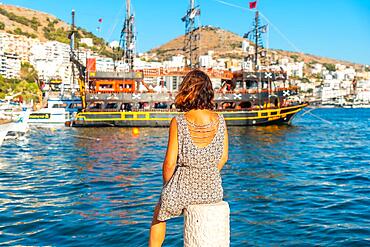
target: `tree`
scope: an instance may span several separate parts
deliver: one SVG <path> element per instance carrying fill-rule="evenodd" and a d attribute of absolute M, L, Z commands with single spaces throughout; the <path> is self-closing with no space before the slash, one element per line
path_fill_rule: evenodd
<path fill-rule="evenodd" d="M 299 57 L 298 55 L 294 54 L 289 57 L 291 58 L 295 61 L 293 62 L 297 62 Z"/>
<path fill-rule="evenodd" d="M 310 80 L 307 78 L 305 77 L 301 79 L 302 83 L 310 83 Z"/>
<path fill-rule="evenodd" d="M 38 80 L 38 76 L 37 72 L 33 66 L 29 63 L 27 62 L 23 62 L 21 65 L 20 76 L 21 80 L 24 80 L 28 82 L 34 82 Z"/>
<path fill-rule="evenodd" d="M 328 63 L 324 63 L 323 66 L 329 71 L 336 71 L 335 65 L 333 64 Z"/>

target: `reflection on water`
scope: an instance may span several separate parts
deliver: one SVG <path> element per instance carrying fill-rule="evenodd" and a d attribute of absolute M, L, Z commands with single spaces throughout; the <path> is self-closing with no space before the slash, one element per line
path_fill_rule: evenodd
<path fill-rule="evenodd" d="M 6 142 L 0 151 L 0 244 L 5 245 L 54 245 L 145 246 L 154 205 L 158 199 L 162 183 L 161 168 L 167 142 L 168 130 L 164 128 L 152 129 L 140 129 L 139 135 L 133 135 L 130 128 L 98 128 L 78 129 L 61 128 L 57 129 L 33 129 L 27 138 L 20 142 Z M 313 112 L 333 123 L 329 124 L 307 115 L 296 119 L 295 126 L 278 126 L 239 128 L 229 127 L 230 143 L 229 161 L 222 172 L 225 198 L 231 205 L 231 246 L 320 245 L 366 245 L 370 235 L 368 210 L 370 189 L 369 168 L 370 159 L 368 110 L 323 109 Z M 169 221 L 166 246 L 182 246 L 182 218 Z"/>

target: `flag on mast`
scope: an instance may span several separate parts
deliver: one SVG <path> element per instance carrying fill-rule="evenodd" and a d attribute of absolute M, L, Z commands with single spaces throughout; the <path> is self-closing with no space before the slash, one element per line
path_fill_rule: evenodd
<path fill-rule="evenodd" d="M 257 4 L 257 1 L 252 1 L 254 2 L 249 2 L 249 8 L 252 9 L 256 8 Z"/>

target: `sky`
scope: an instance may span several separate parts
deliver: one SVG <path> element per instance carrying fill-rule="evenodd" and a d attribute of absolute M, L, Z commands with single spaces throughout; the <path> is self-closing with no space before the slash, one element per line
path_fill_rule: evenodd
<path fill-rule="evenodd" d="M 263 17 L 262 22 L 269 23 L 269 34 L 266 42 L 270 48 L 301 52 L 364 64 L 370 64 L 370 0 L 258 0 L 257 6 Z M 119 40 L 120 34 L 125 13 L 125 0 L 119 0 L 20 0 L 0 0 L 4 4 L 16 5 L 49 13 L 69 23 L 71 10 L 76 9 L 76 24 L 92 32 L 108 41 Z M 185 33 L 184 23 L 180 19 L 184 15 L 189 4 L 189 0 L 131 0 L 136 22 L 137 40 L 137 52 L 145 52 Z M 255 12 L 248 10 L 249 0 L 194 0 L 201 6 L 201 14 L 200 21 L 202 25 L 210 25 L 228 30 L 241 35 L 250 30 Z M 103 19 L 100 32 L 97 30 L 99 17 Z"/>

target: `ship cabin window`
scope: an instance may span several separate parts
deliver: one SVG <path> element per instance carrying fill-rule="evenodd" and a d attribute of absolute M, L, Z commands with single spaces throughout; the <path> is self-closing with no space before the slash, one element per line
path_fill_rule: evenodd
<path fill-rule="evenodd" d="M 99 90 L 113 90 L 113 84 L 100 84 L 99 86 Z"/>
<path fill-rule="evenodd" d="M 82 108 L 82 104 L 80 103 L 71 103 L 68 108 L 73 109 L 81 109 Z"/>
<path fill-rule="evenodd" d="M 167 104 L 163 102 L 157 102 L 159 103 L 155 103 L 154 106 L 155 109 L 166 109 L 167 108 Z"/>
<path fill-rule="evenodd" d="M 102 109 L 103 107 L 103 103 L 101 102 L 95 102 L 93 103 L 92 103 L 89 105 L 89 109 Z"/>
<path fill-rule="evenodd" d="M 267 116 L 268 115 L 267 112 L 263 112 L 262 111 L 261 116 Z"/>
<path fill-rule="evenodd" d="M 53 103 L 52 108 L 67 108 L 68 104 L 67 106 L 67 103 L 64 103 L 60 104 L 54 104 Z"/>
<path fill-rule="evenodd" d="M 119 83 L 119 88 L 120 90 L 131 89 L 133 88 L 133 85 L 131 84 Z"/>
<path fill-rule="evenodd" d="M 118 107 L 118 103 L 114 102 L 110 102 L 106 104 L 105 109 L 116 109 Z"/>
<path fill-rule="evenodd" d="M 247 89 L 252 88 L 257 88 L 258 84 L 257 85 L 257 81 L 248 80 L 244 82 L 246 83 L 245 84 Z"/>
<path fill-rule="evenodd" d="M 132 111 L 132 104 L 130 103 L 124 103 L 121 105 L 121 109 L 125 111 Z"/>
<path fill-rule="evenodd" d="M 177 77 L 175 76 L 173 76 L 172 85 L 172 90 L 175 91 L 178 89 Z"/>
<path fill-rule="evenodd" d="M 249 101 L 243 101 L 245 102 L 241 102 L 239 105 L 241 109 L 247 109 L 252 107 L 252 103 Z"/>
<path fill-rule="evenodd" d="M 225 102 L 223 103 L 222 104 L 222 109 L 234 109 L 235 107 L 235 103 L 233 102 Z"/>
<path fill-rule="evenodd" d="M 277 115 L 277 112 L 275 111 L 271 112 L 270 111 L 270 115 Z"/>
<path fill-rule="evenodd" d="M 149 102 L 139 102 L 139 107 L 137 108 L 142 109 L 149 109 L 150 107 L 150 106 Z"/>

